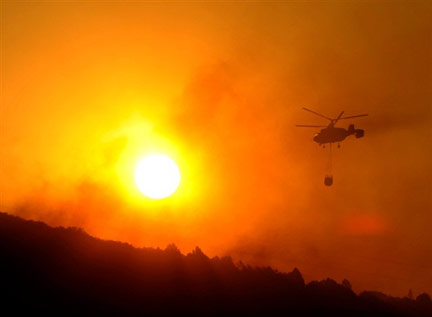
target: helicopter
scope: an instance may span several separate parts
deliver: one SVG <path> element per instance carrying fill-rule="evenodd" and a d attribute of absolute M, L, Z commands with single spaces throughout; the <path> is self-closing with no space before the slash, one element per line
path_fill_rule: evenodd
<path fill-rule="evenodd" d="M 319 125 L 296 125 L 296 127 L 300 127 L 323 128 L 314 136 L 313 140 L 321 146 L 325 147 L 325 144 L 330 143 L 330 145 L 333 143 L 338 143 L 338 147 L 340 147 L 340 142 L 350 135 L 355 135 L 356 138 L 360 138 L 364 136 L 364 129 L 355 129 L 354 124 L 349 124 L 348 129 L 340 128 L 336 128 L 335 126 L 338 121 L 342 120 L 368 116 L 368 114 L 363 114 L 351 116 L 343 117 L 344 111 L 339 114 L 337 118 L 333 119 L 312 110 L 302 107 L 302 109 L 312 113 L 326 119 L 330 121 L 329 126 Z"/>

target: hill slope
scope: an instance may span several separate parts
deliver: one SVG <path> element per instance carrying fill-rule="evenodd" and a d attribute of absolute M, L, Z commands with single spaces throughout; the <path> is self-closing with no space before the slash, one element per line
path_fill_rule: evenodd
<path fill-rule="evenodd" d="M 1 261 L 0 266 L 1 282 L 6 294 L 2 296 L 2 309 L 12 309 L 17 312 L 28 311 L 58 314 L 63 312 L 113 314 L 175 314 L 183 312 L 189 315 L 253 314 L 320 313 L 342 313 L 352 315 L 432 315 L 432 304 L 427 294 L 422 294 L 415 300 L 395 298 L 374 292 L 367 292 L 357 295 L 346 285 L 341 285 L 330 279 L 306 284 L 297 268 L 290 273 L 281 273 L 271 268 L 254 268 L 240 264 L 235 265 L 229 257 L 209 259 L 198 247 L 190 254 L 182 255 L 173 244 L 164 250 L 148 248 L 135 248 L 125 243 L 97 239 L 76 228 L 52 228 L 40 222 L 29 221 L 0 212 L 0 247 Z"/>

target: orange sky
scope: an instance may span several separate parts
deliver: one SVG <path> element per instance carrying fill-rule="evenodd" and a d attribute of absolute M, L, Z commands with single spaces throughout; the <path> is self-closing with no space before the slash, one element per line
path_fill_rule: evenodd
<path fill-rule="evenodd" d="M 372 289 L 402 296 L 412 287 L 414 294 L 425 291 L 432 293 L 432 186 L 431 5 L 425 1 L 349 2 L 234 3 L 54 2 L 2 2 L 1 41 L 0 174 L 0 209 L 25 217 L 41 220 L 53 225 L 80 226 L 97 237 L 127 241 L 138 246 L 164 247 L 172 241 L 186 253 L 198 244 L 209 256 L 229 254 L 248 263 L 273 266 L 283 271 L 298 266 L 308 280 L 332 277 L 339 281 L 348 277 L 356 290 Z M 334 154 L 334 187 L 323 186 L 327 153 L 311 141 L 315 129 L 295 129 L 295 124 L 324 124 L 320 118 L 301 110 L 303 105 L 335 118 L 342 109 L 348 115 L 368 112 L 371 116 L 351 122 L 366 130 L 365 139 L 348 138 Z M 183 180 L 177 192 L 169 198 L 155 202 L 139 194 L 132 177 L 137 160 L 150 151 L 170 155 L 179 165 Z"/>

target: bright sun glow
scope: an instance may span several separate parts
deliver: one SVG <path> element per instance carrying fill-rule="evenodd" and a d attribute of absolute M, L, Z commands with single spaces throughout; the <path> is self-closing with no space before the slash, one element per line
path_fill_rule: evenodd
<path fill-rule="evenodd" d="M 153 154 L 143 157 L 138 164 L 135 173 L 135 181 L 140 192 L 146 196 L 155 199 L 161 199 L 170 196 L 177 188 L 180 182 L 180 172 L 175 162 L 167 156 L 159 154 Z"/>

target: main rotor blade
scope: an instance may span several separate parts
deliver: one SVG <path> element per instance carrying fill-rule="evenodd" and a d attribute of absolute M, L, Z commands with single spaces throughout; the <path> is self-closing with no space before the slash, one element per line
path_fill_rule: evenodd
<path fill-rule="evenodd" d="M 296 127 L 315 127 L 313 128 L 322 127 L 326 127 L 328 126 L 318 125 L 296 125 Z"/>
<path fill-rule="evenodd" d="M 362 115 L 357 115 L 345 117 L 339 118 L 342 119 L 348 119 L 360 117 L 368 116 L 368 114 L 360 114 Z"/>
<path fill-rule="evenodd" d="M 328 117 L 316 112 L 311 110 L 304 107 L 301 108 L 303 109 L 317 115 L 326 119 L 332 121 L 332 119 Z"/>
<path fill-rule="evenodd" d="M 332 120 L 332 126 L 334 126 L 342 116 L 344 112 L 343 110 L 338 116 L 336 119 L 335 118 L 333 122 Z"/>

